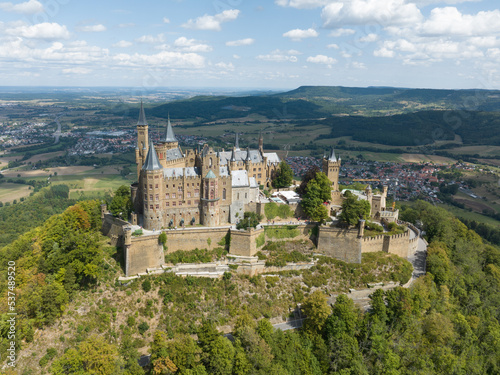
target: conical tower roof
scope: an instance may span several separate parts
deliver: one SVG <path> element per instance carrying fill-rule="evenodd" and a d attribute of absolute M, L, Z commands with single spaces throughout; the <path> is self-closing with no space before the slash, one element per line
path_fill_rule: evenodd
<path fill-rule="evenodd" d="M 150 171 L 163 169 L 159 161 L 156 151 L 152 142 L 150 138 L 149 143 L 150 147 L 149 148 L 144 165 L 142 166 L 142 170 Z"/>
<path fill-rule="evenodd" d="M 239 135 L 240 134 L 236 133 L 235 144 L 235 148 L 238 152 L 240 150 L 239 145 Z"/>
<path fill-rule="evenodd" d="M 335 153 L 334 148 L 332 147 L 330 155 L 328 160 L 331 161 L 332 161 L 336 162 L 337 160 Z"/>
<path fill-rule="evenodd" d="M 246 160 L 245 158 L 246 161 L 251 161 L 250 150 L 248 146 L 247 148 Z"/>
<path fill-rule="evenodd" d="M 169 114 L 168 117 L 167 128 L 166 130 L 164 142 L 178 142 L 173 131 L 172 125 L 171 124 Z"/>
<path fill-rule="evenodd" d="M 232 151 L 231 157 L 230 161 L 236 161 L 235 148 L 233 148 Z"/>
<path fill-rule="evenodd" d="M 141 99 L 141 104 L 139 117 L 137 125 L 143 126 L 147 126 L 148 125 L 146 119 L 143 104 L 143 103 Z"/>

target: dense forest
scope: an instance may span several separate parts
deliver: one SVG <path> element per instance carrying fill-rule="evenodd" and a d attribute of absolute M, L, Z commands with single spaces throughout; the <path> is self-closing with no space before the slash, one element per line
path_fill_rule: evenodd
<path fill-rule="evenodd" d="M 106 328 L 118 312 L 106 298 L 100 303 L 91 327 L 79 326 L 73 345 L 62 353 L 50 347 L 39 362 L 53 374 L 366 374 L 497 374 L 500 370 L 500 248 L 484 243 L 478 235 L 446 211 L 424 202 L 417 202 L 413 208 L 406 208 L 402 213 L 403 219 L 421 225 L 429 242 L 426 276 L 416 281 L 410 289 L 398 287 L 384 292 L 378 289 L 371 297 L 371 308 L 363 313 L 346 295 L 339 295 L 333 305 L 327 303 L 327 294 L 320 285 L 301 291 L 302 311 L 307 317 L 303 329 L 288 331 L 274 330 L 269 320 L 272 314 L 263 317 L 257 310 L 272 309 L 272 303 L 252 306 L 251 299 L 241 300 L 236 291 L 243 286 L 228 274 L 220 281 L 179 277 L 169 274 L 145 279 L 138 284 L 146 296 L 154 291 L 163 297 L 162 319 L 150 339 L 151 366 L 143 369 L 137 363 L 139 342 L 132 333 L 137 329 L 142 336 L 151 327 L 130 315 L 120 335 Z M 6 270 L 8 260 L 16 260 L 19 293 L 17 309 L 22 342 L 19 347 L 33 340 L 35 330 L 52 325 L 59 319 L 66 305 L 76 293 L 95 288 L 106 272 L 106 261 L 116 250 L 105 246 L 99 233 L 99 201 L 78 203 L 0 250 L 0 265 Z M 226 305 L 233 325 L 231 341 L 216 329 L 222 323 L 214 312 Z M 279 278 L 267 277 L 267 281 L 254 297 L 258 302 L 260 294 L 273 289 Z M 158 314 L 157 306 L 152 299 L 139 309 L 146 316 Z M 187 312 L 196 311 L 201 302 L 213 313 L 203 314 L 194 321 Z M 7 327 L 4 314 L 0 331 L 2 335 L 1 350 L 5 350 L 7 343 L 5 337 Z M 331 264 L 352 273 L 356 269 L 340 263 Z M 6 276 L 2 275 L 0 288 L 4 294 L 7 286 Z M 329 263 L 325 261 L 316 268 L 323 269 Z M 258 276 L 252 281 L 260 284 Z"/>

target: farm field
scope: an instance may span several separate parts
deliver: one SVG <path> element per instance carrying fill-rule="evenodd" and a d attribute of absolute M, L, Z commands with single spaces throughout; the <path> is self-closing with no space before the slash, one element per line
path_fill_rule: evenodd
<path fill-rule="evenodd" d="M 30 190 L 30 186 L 21 184 L 11 183 L 0 183 L 0 199 L 1 203 L 12 202 L 28 196 L 32 190 Z"/>
<path fill-rule="evenodd" d="M 439 204 L 439 206 L 444 208 L 451 213 L 456 216 L 460 218 L 464 218 L 469 220 L 473 220 L 487 224 L 497 227 L 500 227 L 500 221 L 496 220 L 493 218 L 483 215 L 479 213 L 460 208 L 452 205 L 446 204 Z"/>

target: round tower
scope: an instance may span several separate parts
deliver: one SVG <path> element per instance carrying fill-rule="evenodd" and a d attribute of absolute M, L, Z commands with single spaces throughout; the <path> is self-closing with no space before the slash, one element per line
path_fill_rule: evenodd
<path fill-rule="evenodd" d="M 202 225 L 206 226 L 211 227 L 219 226 L 220 222 L 219 213 L 219 195 L 218 178 L 211 169 L 208 172 L 202 180 L 203 191 L 201 201 L 201 213 L 200 213 Z"/>

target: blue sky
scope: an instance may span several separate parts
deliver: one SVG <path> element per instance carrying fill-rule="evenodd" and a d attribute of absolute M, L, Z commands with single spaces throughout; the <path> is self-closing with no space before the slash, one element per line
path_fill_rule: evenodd
<path fill-rule="evenodd" d="M 0 1 L 0 85 L 94 86 L 179 87 L 264 88 L 283 89 L 309 85 L 378 86 L 500 89 L 500 4 L 493 0 L 267 0 L 164 0 L 160 1 L 104 0 L 33 0 L 4 2 Z"/>

